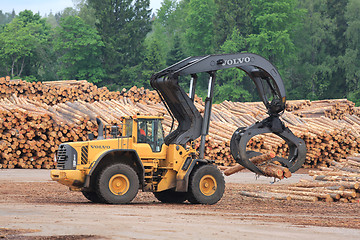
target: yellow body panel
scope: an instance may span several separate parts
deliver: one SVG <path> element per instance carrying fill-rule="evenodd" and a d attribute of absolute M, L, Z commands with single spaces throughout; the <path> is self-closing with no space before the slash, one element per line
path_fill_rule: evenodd
<path fill-rule="evenodd" d="M 153 152 L 149 144 L 145 143 L 138 143 L 134 144 L 134 150 L 136 150 L 141 160 L 142 159 L 164 159 L 166 158 L 167 148 L 168 148 L 164 143 L 163 145 L 160 152 Z"/>
<path fill-rule="evenodd" d="M 102 155 L 107 152 L 111 150 L 117 149 L 121 149 L 120 146 L 120 142 L 119 138 L 115 138 L 117 139 L 107 139 L 92 141 L 88 142 L 89 145 L 88 150 L 88 158 L 90 163 L 97 160 Z"/>
<path fill-rule="evenodd" d="M 140 159 L 145 170 L 145 183 L 144 190 L 157 191 L 163 191 L 169 189 L 174 188 L 183 180 L 188 169 L 182 170 L 183 165 L 187 158 L 197 152 L 192 148 L 186 149 L 181 146 L 172 144 L 169 146 L 162 144 L 160 152 L 154 152 L 148 143 L 137 143 L 137 119 L 162 119 L 160 117 L 144 116 L 123 118 L 128 120 L 133 118 L 132 132 L 130 137 L 124 137 L 80 142 L 66 143 L 76 150 L 77 158 L 76 170 L 51 170 L 51 179 L 69 187 L 72 189 L 80 188 L 85 182 L 87 174 L 89 175 L 97 160 L 113 150 L 135 150 Z M 87 158 L 84 160 L 83 148 L 87 148 Z M 123 125 L 122 130 L 123 134 L 128 130 Z"/>
<path fill-rule="evenodd" d="M 179 171 L 187 157 L 189 156 L 190 152 L 191 151 L 187 151 L 181 146 L 173 144 L 172 144 L 168 147 L 167 152 L 167 162 L 173 164 L 173 168 L 175 171 Z"/>
<path fill-rule="evenodd" d="M 157 191 L 163 191 L 168 189 L 175 188 L 176 186 L 176 176 L 177 172 L 173 170 L 168 170 L 162 179 L 158 184 L 157 189 Z"/>
<path fill-rule="evenodd" d="M 51 172 L 51 176 L 52 180 L 56 181 L 62 184 L 70 187 L 74 187 L 74 185 L 77 185 L 77 181 L 79 183 L 83 183 L 85 180 L 86 171 L 76 170 L 52 170 Z"/>

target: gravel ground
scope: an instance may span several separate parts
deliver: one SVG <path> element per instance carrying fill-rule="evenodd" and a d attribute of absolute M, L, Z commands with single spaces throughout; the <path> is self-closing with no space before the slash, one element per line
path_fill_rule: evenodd
<path fill-rule="evenodd" d="M 170 204 L 163 204 L 156 200 L 152 193 L 140 192 L 131 204 L 123 205 L 114 205 L 94 204 L 89 202 L 78 192 L 71 192 L 63 185 L 50 181 L 49 170 L 4 169 L 0 171 L 0 238 L 9 239 L 170 239 L 278 239 L 282 238 L 291 239 L 359 239 L 360 233 L 360 205 L 356 203 L 336 203 L 291 201 L 258 199 L 241 196 L 239 192 L 245 190 L 266 190 L 272 187 L 284 187 L 301 179 L 309 178 L 308 174 L 295 174 L 290 179 L 274 183 L 268 178 L 262 177 L 257 180 L 251 172 L 238 173 L 226 178 L 226 190 L 223 198 L 216 205 Z"/>

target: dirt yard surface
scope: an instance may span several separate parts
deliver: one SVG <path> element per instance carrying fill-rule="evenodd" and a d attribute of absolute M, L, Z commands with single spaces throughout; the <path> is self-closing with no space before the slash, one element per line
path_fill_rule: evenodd
<path fill-rule="evenodd" d="M 226 179 L 226 191 L 221 201 L 214 205 L 170 204 L 162 204 L 150 193 L 140 192 L 131 204 L 125 205 L 115 205 L 93 204 L 88 201 L 78 192 L 71 192 L 64 186 L 50 180 L 49 170 L 32 170 L 15 169 L 11 170 L 0 170 L 0 239 L 28 239 L 32 240 L 47 239 L 51 240 L 89 239 L 282 239 L 359 239 L 360 233 L 360 203 L 337 203 L 289 201 L 257 199 L 242 196 L 238 193 L 243 190 L 264 190 L 275 185 L 281 187 L 297 181 L 301 178 L 310 178 L 305 174 L 296 174 L 289 180 L 271 183 L 271 179 L 263 177 L 257 180 L 252 173 L 238 173 Z"/>

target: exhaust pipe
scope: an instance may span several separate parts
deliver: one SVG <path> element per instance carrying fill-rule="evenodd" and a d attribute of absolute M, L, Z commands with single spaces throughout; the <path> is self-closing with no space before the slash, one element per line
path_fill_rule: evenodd
<path fill-rule="evenodd" d="M 102 122 L 99 118 L 96 118 L 96 121 L 98 125 L 98 135 L 97 139 L 99 140 L 104 139 L 104 132 L 103 134 L 104 130 L 103 131 L 104 127 L 104 126 Z"/>

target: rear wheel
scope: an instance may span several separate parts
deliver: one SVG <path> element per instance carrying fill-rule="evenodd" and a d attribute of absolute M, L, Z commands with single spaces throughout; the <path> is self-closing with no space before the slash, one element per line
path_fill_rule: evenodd
<path fill-rule="evenodd" d="M 225 188 L 225 183 L 224 178 L 222 174 L 215 166 L 211 165 L 202 165 L 192 173 L 190 177 L 190 183 L 189 187 L 188 198 L 189 202 L 193 203 L 208 204 L 214 204 L 218 202 L 222 198 Z"/>
<path fill-rule="evenodd" d="M 138 177 L 135 171 L 127 164 L 117 164 L 111 165 L 104 169 L 99 176 L 98 181 L 97 193 L 100 198 L 104 200 L 104 202 L 112 204 L 116 204 L 129 203 L 134 199 L 137 194 L 139 187 L 139 182 Z"/>
<path fill-rule="evenodd" d="M 164 203 L 180 203 L 184 202 L 187 198 L 187 193 L 185 192 L 177 192 L 173 189 L 169 189 L 164 191 L 158 192 L 154 192 L 154 196 L 160 201 Z"/>

